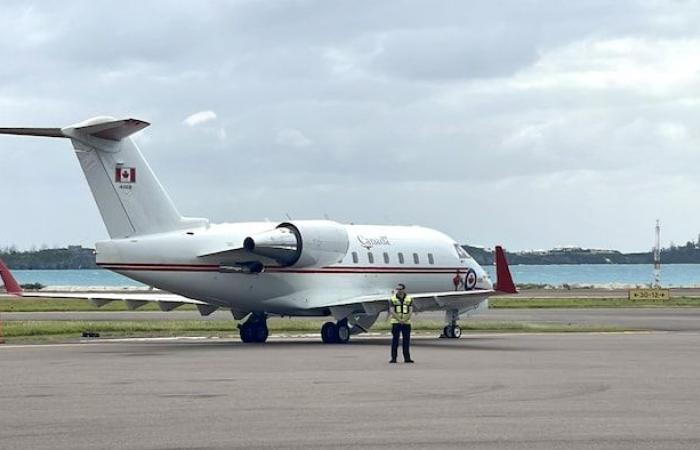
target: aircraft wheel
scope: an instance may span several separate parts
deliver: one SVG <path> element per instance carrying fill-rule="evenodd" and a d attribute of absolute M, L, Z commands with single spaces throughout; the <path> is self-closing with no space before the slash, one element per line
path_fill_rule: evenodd
<path fill-rule="evenodd" d="M 239 330 L 240 338 L 243 343 L 250 343 L 255 341 L 254 329 L 250 324 L 246 323 L 240 325 Z"/>
<path fill-rule="evenodd" d="M 347 323 L 340 323 L 336 325 L 335 335 L 337 343 L 347 343 L 350 338 L 350 330 Z"/>
<path fill-rule="evenodd" d="M 336 338 L 337 330 L 336 324 L 333 322 L 325 322 L 321 329 L 321 335 L 323 343 L 329 344 L 337 342 Z"/>
<path fill-rule="evenodd" d="M 267 326 L 263 323 L 254 325 L 252 328 L 252 335 L 255 342 L 262 343 L 266 342 L 269 335 L 269 331 Z"/>
<path fill-rule="evenodd" d="M 454 325 L 453 327 L 452 325 L 451 336 L 453 338 L 460 338 L 461 336 L 461 329 L 458 325 Z"/>

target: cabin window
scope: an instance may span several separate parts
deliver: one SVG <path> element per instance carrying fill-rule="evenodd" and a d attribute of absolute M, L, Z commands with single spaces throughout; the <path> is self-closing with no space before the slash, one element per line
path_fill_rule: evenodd
<path fill-rule="evenodd" d="M 358 261 L 358 256 L 357 252 L 352 252 L 352 257 L 353 263 L 357 264 L 359 260 Z"/>
<path fill-rule="evenodd" d="M 390 262 L 389 254 L 386 252 L 384 252 L 383 255 L 383 259 L 385 264 L 389 264 Z"/>
<path fill-rule="evenodd" d="M 368 252 L 367 254 L 369 263 L 372 264 L 374 263 L 374 256 L 372 252 Z"/>
<path fill-rule="evenodd" d="M 417 253 L 413 253 L 413 258 L 414 264 L 419 264 L 419 255 Z"/>
<path fill-rule="evenodd" d="M 434 265 L 434 257 L 432 253 L 428 253 L 427 256 L 428 256 L 428 260 L 429 264 Z"/>
<path fill-rule="evenodd" d="M 404 257 L 403 253 L 399 252 L 398 255 L 398 259 L 400 264 L 404 264 Z"/>

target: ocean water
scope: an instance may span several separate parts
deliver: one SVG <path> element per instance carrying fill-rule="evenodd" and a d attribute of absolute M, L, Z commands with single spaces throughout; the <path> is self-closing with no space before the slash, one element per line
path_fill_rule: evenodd
<path fill-rule="evenodd" d="M 577 286 L 624 287 L 649 284 L 653 281 L 653 265 L 631 264 L 627 265 L 601 264 L 584 264 L 582 265 L 520 265 L 510 266 L 512 276 L 515 282 L 519 284 L 528 283 L 560 286 L 565 284 Z M 670 264 L 661 267 L 661 285 L 668 287 L 700 287 L 700 264 Z M 495 269 L 492 265 L 484 267 L 495 281 Z"/>
<path fill-rule="evenodd" d="M 559 287 L 564 284 L 590 286 L 621 287 L 651 283 L 653 275 L 653 265 L 519 265 L 510 267 L 515 283 L 546 284 Z M 17 270 L 13 272 L 20 283 L 32 283 L 37 282 L 47 286 L 97 286 L 120 287 L 143 287 L 142 284 L 106 270 L 97 269 L 93 270 Z M 700 287 L 700 264 L 675 264 L 662 266 L 661 275 L 662 285 L 670 287 Z M 495 280 L 495 271 L 493 266 L 484 267 Z"/>
<path fill-rule="evenodd" d="M 95 286 L 118 287 L 144 287 L 143 284 L 107 270 L 99 269 L 88 269 L 86 270 L 12 270 L 12 273 L 20 284 L 31 283 L 40 283 L 46 286 Z"/>

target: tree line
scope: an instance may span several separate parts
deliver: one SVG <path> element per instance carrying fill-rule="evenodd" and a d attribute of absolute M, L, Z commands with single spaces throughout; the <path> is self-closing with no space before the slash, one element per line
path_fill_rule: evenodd
<path fill-rule="evenodd" d="M 44 248 L 25 251 L 19 251 L 12 247 L 0 249 L 0 257 L 11 269 L 28 270 L 75 269 L 96 269 L 95 254 L 93 249 L 76 246 L 70 246 L 66 248 Z M 564 264 L 653 264 L 653 252 L 624 253 L 613 250 L 561 249 L 556 249 L 544 252 L 505 252 L 510 264 L 537 265 Z M 661 264 L 700 263 L 700 244 L 689 241 L 684 245 L 680 246 L 672 245 L 661 250 Z M 493 250 L 465 245 L 465 249 L 479 264 L 488 265 L 493 265 Z"/>

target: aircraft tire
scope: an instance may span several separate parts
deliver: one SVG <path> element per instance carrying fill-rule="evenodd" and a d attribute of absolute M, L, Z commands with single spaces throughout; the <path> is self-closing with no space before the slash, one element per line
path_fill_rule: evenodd
<path fill-rule="evenodd" d="M 269 335 L 269 330 L 265 323 L 261 323 L 251 327 L 252 329 L 252 336 L 254 342 L 262 343 L 266 342 Z"/>
<path fill-rule="evenodd" d="M 240 338 L 243 343 L 250 343 L 255 341 L 254 329 L 250 324 L 245 323 L 240 326 L 239 330 Z"/>
<path fill-rule="evenodd" d="M 334 322 L 325 322 L 321 329 L 321 335 L 323 343 L 327 344 L 336 343 L 337 327 Z"/>
<path fill-rule="evenodd" d="M 461 328 L 457 325 L 455 325 L 449 328 L 451 328 L 451 335 L 450 337 L 457 339 L 461 337 Z"/>
<path fill-rule="evenodd" d="M 341 343 L 343 344 L 348 342 L 350 338 L 350 330 L 347 323 L 340 323 L 335 326 L 335 338 L 337 343 Z"/>

